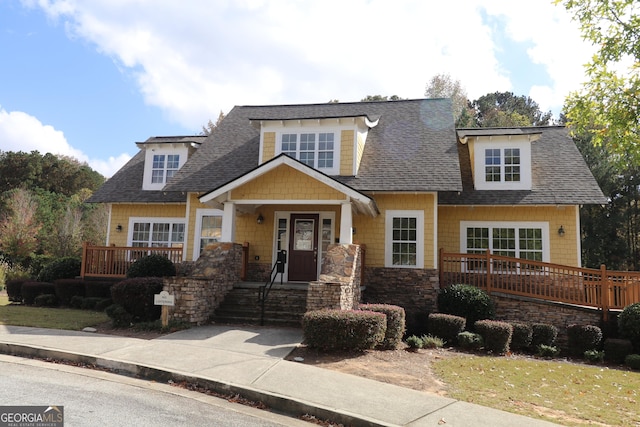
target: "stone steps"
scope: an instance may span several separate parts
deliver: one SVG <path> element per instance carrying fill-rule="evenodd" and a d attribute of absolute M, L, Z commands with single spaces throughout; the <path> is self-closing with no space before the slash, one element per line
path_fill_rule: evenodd
<path fill-rule="evenodd" d="M 296 285 L 274 285 L 269 294 L 265 303 L 264 324 L 287 326 L 299 326 L 303 315 L 306 311 L 306 299 L 307 293 L 306 286 Z M 213 320 L 218 323 L 228 323 L 261 324 L 261 305 L 259 299 L 259 284 L 238 284 L 226 295 L 223 301 L 214 313 Z"/>

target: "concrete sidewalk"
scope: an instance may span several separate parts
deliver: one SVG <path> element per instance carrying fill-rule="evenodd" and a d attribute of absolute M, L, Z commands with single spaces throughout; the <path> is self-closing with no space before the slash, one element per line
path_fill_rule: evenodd
<path fill-rule="evenodd" d="M 521 427 L 550 426 L 554 424 L 363 378 L 289 361 L 283 360 L 302 340 L 300 329 L 250 326 L 209 326 L 197 327 L 149 340 L 73 331 L 7 326 L 0 325 L 0 353 L 19 356 L 60 359 L 91 364 L 113 370 L 119 373 L 160 381 L 186 381 L 197 382 L 221 393 L 237 393 L 249 399 L 263 402 L 275 411 L 296 417 L 307 414 L 352 426 L 454 426 Z"/>

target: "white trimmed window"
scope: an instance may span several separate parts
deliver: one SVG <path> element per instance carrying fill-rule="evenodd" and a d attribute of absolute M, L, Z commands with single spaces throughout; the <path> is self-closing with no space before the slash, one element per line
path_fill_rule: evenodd
<path fill-rule="evenodd" d="M 188 148 L 184 147 L 176 147 L 172 148 L 164 147 L 147 147 L 145 150 L 145 156 L 143 190 L 162 190 L 169 179 L 173 177 L 184 164 L 188 157 Z"/>
<path fill-rule="evenodd" d="M 461 253 L 467 253 L 478 254 L 485 253 L 488 248 L 493 254 L 536 261 L 549 262 L 549 240 L 548 223 L 544 222 L 468 222 L 464 221 L 460 223 L 461 241 Z"/>
<path fill-rule="evenodd" d="M 129 239 L 129 246 L 136 247 L 182 247 L 184 243 L 185 229 L 185 220 L 182 218 L 130 218 L 130 223 L 129 228 L 130 232 Z"/>
<path fill-rule="evenodd" d="M 154 184 L 161 183 L 163 184 L 176 173 L 179 168 L 179 164 L 180 156 L 177 154 L 153 154 L 151 181 Z"/>
<path fill-rule="evenodd" d="M 283 153 L 311 167 L 331 175 L 339 173 L 339 145 L 337 141 L 338 132 L 306 131 L 295 132 L 279 133 L 277 148 L 277 153 Z"/>
<path fill-rule="evenodd" d="M 474 171 L 474 181 L 477 190 L 512 190 L 531 189 L 531 151 L 530 142 L 510 141 L 475 142 Z"/>
<path fill-rule="evenodd" d="M 223 211 L 218 209 L 196 209 L 196 237 L 194 240 L 194 261 L 198 258 L 206 246 L 212 243 L 220 241 L 222 233 L 222 227 Z"/>
<path fill-rule="evenodd" d="M 412 268 L 423 268 L 424 264 L 424 212 L 417 210 L 386 210 L 385 229 L 385 267 Z"/>

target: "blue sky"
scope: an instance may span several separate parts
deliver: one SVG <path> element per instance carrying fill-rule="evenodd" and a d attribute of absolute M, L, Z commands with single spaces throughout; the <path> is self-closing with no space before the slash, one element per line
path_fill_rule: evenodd
<path fill-rule="evenodd" d="M 134 143 L 152 136 L 198 134 L 205 123 L 237 105 L 325 102 L 329 100 L 356 101 L 370 94 L 397 95 L 407 98 L 422 98 L 430 77 L 445 72 L 461 82 L 471 100 L 496 90 L 531 96 L 544 109 L 559 113 L 565 96 L 585 79 L 582 65 L 589 59 L 591 48 L 581 40 L 576 25 L 562 8 L 546 0 L 531 0 L 525 3 L 506 0 L 454 0 L 436 3 L 419 0 L 335 0 L 315 1 L 286 0 L 181 0 L 0 0 L 0 151 L 40 151 L 73 156 L 109 177 L 138 151 Z"/>

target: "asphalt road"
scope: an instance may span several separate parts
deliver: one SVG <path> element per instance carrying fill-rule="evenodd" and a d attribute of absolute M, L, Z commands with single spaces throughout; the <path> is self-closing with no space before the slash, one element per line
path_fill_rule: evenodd
<path fill-rule="evenodd" d="M 89 369 L 0 355 L 0 406 L 26 405 L 45 406 L 64 406 L 64 426 L 164 426 L 227 426 L 249 427 L 312 426 L 309 423 L 243 405 L 230 403 L 225 400 L 171 386 Z"/>

